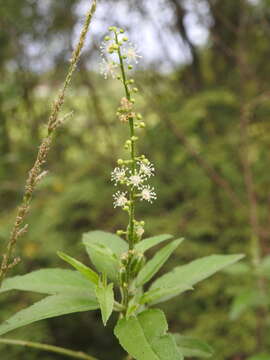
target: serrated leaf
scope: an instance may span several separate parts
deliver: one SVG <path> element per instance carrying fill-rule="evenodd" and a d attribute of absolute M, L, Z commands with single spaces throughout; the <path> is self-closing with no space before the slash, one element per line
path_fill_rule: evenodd
<path fill-rule="evenodd" d="M 167 245 L 157 252 L 151 260 L 149 260 L 141 270 L 138 275 L 136 279 L 136 286 L 140 287 L 141 286 L 150 280 L 159 270 L 167 260 L 172 253 L 180 244 L 183 240 L 184 239 L 177 239 Z"/>
<path fill-rule="evenodd" d="M 114 332 L 122 347 L 133 357 L 137 360 L 181 360 L 183 357 L 177 346 L 175 341 L 172 335 L 167 333 L 168 327 L 164 313 L 160 310 L 156 309 L 150 309 L 152 310 L 147 310 L 134 317 L 120 319 L 115 328 Z"/>
<path fill-rule="evenodd" d="M 64 253 L 59 251 L 58 253 L 57 251 L 58 256 L 66 262 L 68 263 L 81 273 L 84 276 L 94 284 L 97 285 L 99 280 L 99 277 L 97 273 L 90 268 L 74 258 Z"/>
<path fill-rule="evenodd" d="M 168 234 L 164 234 L 162 235 L 154 236 L 143 240 L 136 244 L 135 247 L 136 250 L 143 253 L 154 246 L 159 244 L 160 243 L 172 238 L 173 236 Z"/>
<path fill-rule="evenodd" d="M 45 319 L 59 316 L 72 313 L 98 309 L 99 307 L 97 301 L 89 298 L 78 295 L 72 294 L 74 295 L 55 295 L 49 296 L 36 303 L 29 307 L 18 312 L 10 318 L 0 325 L 0 335 L 5 334 L 10 331 L 35 322 Z"/>
<path fill-rule="evenodd" d="M 191 337 L 183 336 L 179 334 L 173 334 L 177 344 L 184 356 L 185 357 L 191 357 L 208 358 L 213 356 L 214 352 L 212 348 L 206 343 L 200 340 Z"/>
<path fill-rule="evenodd" d="M 147 303 L 151 305 L 164 301 L 169 298 L 173 296 L 176 296 L 188 290 L 192 290 L 192 287 L 189 287 L 184 285 L 180 286 L 182 285 L 171 288 L 159 288 L 151 290 L 148 291 L 144 293 L 140 299 L 140 303 L 143 304 Z"/>
<path fill-rule="evenodd" d="M 193 287 L 192 286 L 201 281 L 212 275 L 218 271 L 234 263 L 244 257 L 244 255 L 212 255 L 195 260 L 185 265 L 176 267 L 170 272 L 162 276 L 158 279 L 151 285 L 150 290 L 161 288 L 167 288 L 179 286 L 180 284 Z M 173 296 L 167 298 L 167 300 L 172 297 L 176 295 L 171 295 Z"/>
<path fill-rule="evenodd" d="M 67 294 L 71 293 L 80 294 L 84 294 L 91 296 L 95 298 L 94 289 L 90 282 L 77 271 L 60 269 L 54 268 L 56 269 L 43 269 L 34 271 L 25 275 L 16 276 L 11 278 L 6 279 L 0 289 L 0 293 L 5 291 L 14 290 L 31 291 L 40 293 L 45 294 Z"/>
<path fill-rule="evenodd" d="M 120 258 L 121 254 L 128 250 L 128 244 L 122 239 L 116 235 L 110 233 L 99 231 L 93 231 L 83 235 L 83 242 L 85 246 L 91 260 L 94 265 L 99 272 L 107 274 L 108 278 L 109 278 L 115 282 L 118 282 L 119 268 Z"/>
<path fill-rule="evenodd" d="M 100 306 L 102 317 L 103 323 L 106 327 L 106 324 L 113 311 L 114 299 L 113 284 L 105 285 L 100 282 L 97 286 L 96 289 L 96 296 Z"/>

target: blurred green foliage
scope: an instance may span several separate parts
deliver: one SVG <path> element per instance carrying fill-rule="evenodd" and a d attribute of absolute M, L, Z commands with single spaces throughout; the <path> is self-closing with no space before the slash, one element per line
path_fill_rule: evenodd
<path fill-rule="evenodd" d="M 255 235 L 251 212 L 254 204 L 248 185 L 248 173 L 252 178 L 252 193 L 255 197 L 256 211 L 259 225 L 256 233 L 263 256 L 270 253 L 269 193 L 270 95 L 270 65 L 269 61 L 270 3 L 266 0 L 253 2 L 245 0 L 215 1 L 198 1 L 206 5 L 211 18 L 207 44 L 201 49 L 187 44 L 193 60 L 188 64 L 175 67 L 165 74 L 148 66 L 134 74 L 140 89 L 138 104 L 148 126 L 139 146 L 154 162 L 158 174 L 154 179 L 159 199 L 150 207 L 139 206 L 138 212 L 146 222 L 147 235 L 170 233 L 187 238 L 170 263 L 169 267 L 212 253 L 247 253 L 247 262 L 251 262 L 251 238 Z M 87 58 L 94 50 L 88 49 L 79 66 L 75 81 L 66 101 L 65 112 L 74 111 L 74 117 L 59 130 L 49 157 L 49 173 L 37 190 L 28 221 L 31 229 L 18 245 L 17 253 L 23 260 L 12 272 L 17 274 L 44 267 L 67 266 L 56 257 L 56 250 L 64 250 L 84 262 L 88 261 L 80 241 L 82 232 L 97 229 L 115 231 L 126 221 L 125 215 L 113 209 L 111 199 L 114 188 L 110 182 L 110 174 L 116 158 L 125 156 L 122 145 L 126 135 L 124 128 L 116 121 L 115 111 L 122 95 L 116 82 L 106 81 L 94 71 L 87 70 Z M 0 2 L 0 79 L 0 253 L 2 253 L 15 215 L 15 208 L 21 198 L 26 174 L 32 163 L 43 132 L 50 104 L 63 78 L 75 24 L 79 21 L 74 14 L 75 0 L 48 1 L 44 9 L 38 2 L 28 0 Z M 168 315 L 171 330 L 202 338 L 216 349 L 215 360 L 243 360 L 259 352 L 270 352 L 269 317 L 262 316 L 259 310 L 246 312 L 236 321 L 230 320 L 228 315 L 233 296 L 245 283 L 244 277 L 219 274 L 198 287 L 195 292 L 182 295 L 181 299 L 164 306 Z M 12 334 L 16 338 L 47 342 L 85 351 L 104 359 L 117 359 L 122 356 L 117 341 L 111 337 L 112 320 L 104 330 L 98 321 L 99 313 L 72 315 L 35 324 Z M 33 300 L 25 293 L 0 296 L 0 318 L 4 319 Z M 1 346 L 1 358 L 27 360 L 61 358 L 36 351 Z M 165 0 L 165 6 L 172 9 L 175 19 L 168 27 L 172 26 L 176 35 L 185 39 L 186 25 L 179 11 L 187 1 Z M 46 72 L 33 70 L 31 63 L 33 57 L 28 47 L 33 43 L 45 50 L 39 54 L 45 62 L 47 57 L 52 63 Z M 144 1 L 139 4 L 126 0 L 127 4 L 143 12 Z"/>

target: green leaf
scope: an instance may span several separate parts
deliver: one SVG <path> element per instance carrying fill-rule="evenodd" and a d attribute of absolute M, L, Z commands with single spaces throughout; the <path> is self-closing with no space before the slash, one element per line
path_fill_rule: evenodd
<path fill-rule="evenodd" d="M 138 360 L 179 360 L 183 359 L 181 352 L 177 347 L 176 343 L 172 335 L 167 333 L 168 327 L 164 313 L 160 310 L 156 309 L 150 309 L 152 310 L 147 310 L 134 317 L 120 319 L 115 328 L 114 332 L 122 347 L 133 357 Z"/>
<path fill-rule="evenodd" d="M 266 277 L 270 279 L 270 256 L 267 256 L 263 258 L 261 264 L 259 266 L 259 274 Z"/>
<path fill-rule="evenodd" d="M 128 244 L 122 239 L 116 235 L 110 233 L 99 231 L 93 231 L 87 233 L 83 235 L 83 242 L 85 246 L 91 260 L 94 265 L 99 272 L 107 274 L 108 278 L 109 278 L 115 282 L 118 282 L 119 267 L 120 259 L 121 254 L 128 250 Z"/>
<path fill-rule="evenodd" d="M 241 263 L 236 263 L 227 268 L 224 269 L 224 272 L 228 273 L 230 275 L 240 275 L 247 274 L 252 271 L 251 267 L 247 264 L 243 262 L 239 262 Z"/>
<path fill-rule="evenodd" d="M 96 288 L 96 294 L 101 310 L 102 317 L 103 323 L 106 327 L 106 324 L 113 311 L 114 299 L 113 285 L 112 283 L 108 285 L 104 284 L 100 281 Z"/>
<path fill-rule="evenodd" d="M 151 285 L 150 290 L 161 288 L 173 288 L 180 285 L 180 284 L 192 287 L 192 286 L 201 281 L 212 275 L 223 268 L 232 264 L 241 259 L 244 255 L 212 255 L 198 259 L 189 263 L 185 265 L 176 267 L 170 272 L 164 275 L 158 279 Z M 165 299 L 167 300 L 176 295 L 173 295 Z"/>
<path fill-rule="evenodd" d="M 138 251 L 143 253 L 154 246 L 160 243 L 172 238 L 173 237 L 172 235 L 164 234 L 162 235 L 160 235 L 148 238 L 141 241 L 135 245 L 135 249 Z"/>
<path fill-rule="evenodd" d="M 61 315 L 97 309 L 99 308 L 97 301 L 83 296 L 72 294 L 74 295 L 55 295 L 49 296 L 36 303 L 29 307 L 18 312 L 6 321 L 0 325 L 0 335 L 5 334 L 10 331 L 29 324 L 45 319 L 59 316 Z"/>
<path fill-rule="evenodd" d="M 79 294 L 86 294 L 87 296 L 91 296 L 95 299 L 94 286 L 77 271 L 60 269 L 54 268 L 56 269 L 43 269 L 31 272 L 25 275 L 12 277 L 5 280 L 0 290 L 0 293 L 5 291 L 14 290 L 31 291 L 40 293 L 45 294 L 68 294 L 72 293 Z"/>
<path fill-rule="evenodd" d="M 58 251 L 57 254 L 59 257 L 68 263 L 81 273 L 84 276 L 94 284 L 97 285 L 99 280 L 99 278 L 98 274 L 88 267 L 79 261 L 68 255 L 63 252 Z"/>
<path fill-rule="evenodd" d="M 188 290 L 192 290 L 192 287 L 189 287 L 184 285 L 180 285 L 180 286 L 164 288 L 159 288 L 151 290 L 148 291 L 144 293 L 140 299 L 140 304 L 144 304 L 147 303 L 151 305 L 164 301 L 167 299 L 173 297 L 171 296 L 176 296 Z"/>
<path fill-rule="evenodd" d="M 263 295 L 259 293 L 259 292 L 252 289 L 248 289 L 244 291 L 243 291 L 236 296 L 235 297 L 232 304 L 230 312 L 230 318 L 231 320 L 235 320 L 240 316 L 246 311 L 252 308 L 260 306 L 265 306 L 269 304 L 269 299 Z"/>
<path fill-rule="evenodd" d="M 269 360 L 270 358 L 270 354 L 264 353 L 260 353 L 262 354 L 258 354 L 248 358 L 247 360 Z"/>
<path fill-rule="evenodd" d="M 123 240 L 123 239 L 116 235 L 108 232 L 98 231 L 91 231 L 83 234 L 83 242 L 85 246 L 87 246 L 93 244 L 103 245 L 103 246 L 108 248 L 115 254 L 119 257 L 123 253 L 127 251 L 128 251 L 128 246 L 127 242 Z"/>
<path fill-rule="evenodd" d="M 194 357 L 207 358 L 212 357 L 214 353 L 213 349 L 209 345 L 202 341 L 191 337 L 183 336 L 179 334 L 173 334 L 177 344 L 184 356 L 185 357 Z"/>
<path fill-rule="evenodd" d="M 167 260 L 172 253 L 179 245 L 183 240 L 183 238 L 181 239 L 175 240 L 167 245 L 157 252 L 151 260 L 149 260 L 139 273 L 136 279 L 136 286 L 140 287 L 141 286 L 147 282 L 154 276 Z"/>
<path fill-rule="evenodd" d="M 94 244 L 90 244 L 86 246 L 86 249 L 92 262 L 96 268 L 100 273 L 105 273 L 112 281 L 117 282 L 119 281 L 119 273 L 120 261 L 118 257 L 107 247 L 104 247 L 104 245 Z"/>

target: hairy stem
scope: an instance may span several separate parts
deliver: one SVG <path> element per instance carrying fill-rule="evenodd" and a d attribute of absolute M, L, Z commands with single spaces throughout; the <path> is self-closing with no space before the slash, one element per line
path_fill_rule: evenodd
<path fill-rule="evenodd" d="M 21 340 L 10 339 L 4 338 L 0 338 L 0 343 L 8 345 L 22 346 L 25 347 L 33 348 L 54 353 L 59 353 L 57 354 L 65 355 L 68 357 L 87 360 L 98 360 L 98 359 L 79 351 L 75 351 L 60 347 L 46 344 Z"/>
<path fill-rule="evenodd" d="M 13 258 L 13 253 L 17 242 L 20 237 L 27 232 L 28 226 L 25 222 L 26 217 L 29 212 L 34 190 L 39 182 L 46 173 L 43 170 L 44 164 L 46 163 L 53 135 L 58 126 L 62 123 L 62 120 L 58 118 L 59 114 L 64 102 L 66 91 L 70 83 L 80 57 L 81 52 L 84 45 L 87 33 L 88 32 L 90 23 L 96 8 L 96 0 L 93 0 L 91 7 L 86 16 L 84 24 L 77 45 L 73 51 L 68 71 L 63 86 L 59 92 L 53 104 L 52 109 L 47 124 L 47 136 L 42 141 L 38 151 L 36 159 L 33 166 L 29 172 L 27 178 L 23 197 L 21 205 L 18 207 L 17 214 L 5 251 L 0 268 L 0 288 L 2 283 L 10 268 L 11 268 L 19 262 L 19 258 Z"/>

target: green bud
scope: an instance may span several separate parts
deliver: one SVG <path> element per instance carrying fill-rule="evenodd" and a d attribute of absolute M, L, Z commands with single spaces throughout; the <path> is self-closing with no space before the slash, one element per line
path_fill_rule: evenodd
<path fill-rule="evenodd" d="M 123 54 L 125 55 L 122 55 L 123 60 L 124 59 L 127 59 L 127 55 Z"/>
<path fill-rule="evenodd" d="M 146 126 L 146 124 L 144 122 L 140 122 L 139 127 L 141 128 L 145 128 Z"/>
<path fill-rule="evenodd" d="M 117 44 L 113 44 L 113 49 L 117 51 L 119 49 L 119 45 Z"/>
<path fill-rule="evenodd" d="M 133 90 L 133 92 L 137 93 L 138 92 L 138 88 L 134 87 L 136 88 L 131 89 Z"/>
<path fill-rule="evenodd" d="M 131 144 L 131 140 L 127 140 L 126 143 L 126 145 L 130 146 Z"/>
<path fill-rule="evenodd" d="M 142 115 L 139 113 L 137 113 L 136 116 L 137 119 L 140 120 L 142 119 Z"/>
<path fill-rule="evenodd" d="M 123 165 L 124 164 L 124 160 L 122 159 L 118 159 L 117 162 L 118 165 Z"/>
<path fill-rule="evenodd" d="M 113 31 L 113 26 L 111 26 L 107 29 L 110 31 Z"/>
<path fill-rule="evenodd" d="M 133 66 L 132 65 L 128 65 L 128 69 L 131 70 L 133 69 Z"/>
<path fill-rule="evenodd" d="M 129 211 L 129 207 L 127 206 L 126 206 L 122 208 L 124 209 L 123 210 L 128 212 Z"/>
<path fill-rule="evenodd" d="M 135 103 L 135 99 L 133 97 L 132 99 L 131 97 L 130 102 L 134 104 Z"/>
<path fill-rule="evenodd" d="M 138 137 L 134 136 L 132 136 L 131 138 L 131 142 L 132 140 L 133 142 L 138 140 Z"/>
<path fill-rule="evenodd" d="M 111 38 L 109 36 L 105 36 L 104 40 L 107 41 L 109 41 Z"/>
<path fill-rule="evenodd" d="M 140 221 L 140 225 L 143 226 L 145 225 L 145 221 Z"/>
<path fill-rule="evenodd" d="M 120 33 L 124 33 L 125 32 L 124 29 L 120 28 L 119 32 L 120 30 Z"/>
<path fill-rule="evenodd" d="M 122 39 L 124 42 L 128 41 L 128 37 L 124 36 L 126 37 L 122 37 L 124 38 Z"/>
<path fill-rule="evenodd" d="M 135 83 L 134 82 L 134 79 L 130 79 L 129 82 L 131 84 Z"/>

